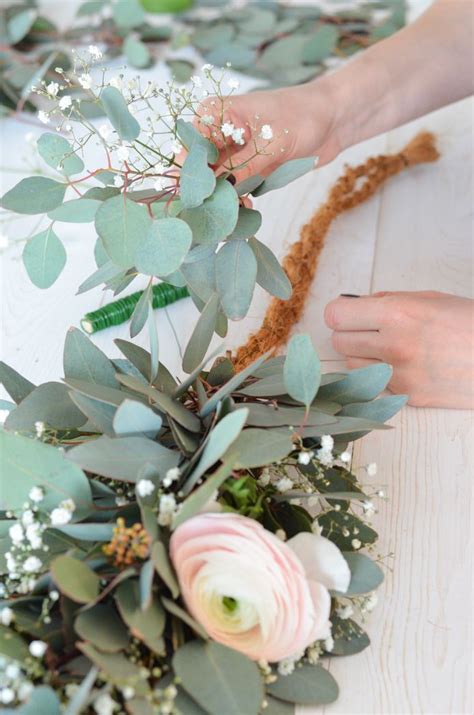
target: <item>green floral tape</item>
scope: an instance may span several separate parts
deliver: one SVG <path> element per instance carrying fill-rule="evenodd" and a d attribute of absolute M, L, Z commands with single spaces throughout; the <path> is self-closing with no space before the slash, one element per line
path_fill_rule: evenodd
<path fill-rule="evenodd" d="M 122 324 L 130 319 L 143 291 L 138 291 L 86 314 L 81 321 L 81 327 L 87 334 L 92 334 L 110 327 Z M 177 287 L 165 282 L 161 283 L 153 286 L 153 300 L 152 304 L 154 309 L 163 308 L 174 303 L 181 299 L 190 296 L 186 287 Z"/>

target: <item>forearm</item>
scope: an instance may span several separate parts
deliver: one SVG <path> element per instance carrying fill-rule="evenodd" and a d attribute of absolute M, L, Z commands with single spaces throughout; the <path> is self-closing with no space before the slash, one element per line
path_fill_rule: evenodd
<path fill-rule="evenodd" d="M 342 149 L 395 127 L 471 94 L 473 90 L 473 0 L 439 0 L 416 21 L 392 37 L 372 47 L 338 71 L 313 83 L 314 90 L 318 93 L 323 92 L 333 105 L 332 140 Z"/>

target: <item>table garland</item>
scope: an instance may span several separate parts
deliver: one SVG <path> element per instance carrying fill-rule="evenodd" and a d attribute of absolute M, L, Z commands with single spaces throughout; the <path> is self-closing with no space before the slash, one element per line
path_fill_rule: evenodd
<path fill-rule="evenodd" d="M 291 283 L 270 250 L 254 238 L 262 216 L 245 199 L 282 186 L 315 166 L 312 158 L 287 162 L 267 178 L 257 177 L 234 187 L 231 156 L 222 175 L 215 177 L 216 146 L 253 140 L 256 152 L 269 151 L 272 131 L 270 126 L 230 127 L 220 100 L 214 117 L 200 117 L 194 108 L 199 98 L 171 83 L 163 89 L 117 88 L 104 81 L 90 90 L 90 101 L 101 105 L 111 124 L 96 130 L 69 97 L 68 78 L 53 92 L 46 82 L 37 90 L 52 103 L 46 117 L 69 135 L 47 132 L 38 139 L 38 153 L 60 179 L 37 176 L 22 180 L 1 199 L 2 207 L 20 214 L 46 214 L 51 224 L 25 244 L 24 262 L 31 279 L 43 289 L 53 282 L 64 266 L 64 250 L 55 230 L 56 221 L 95 222 L 97 271 L 82 283 L 80 291 L 104 284 L 119 293 L 142 271 L 150 281 L 132 313 L 131 334 L 149 325 L 150 352 L 127 340 L 115 340 L 121 358 L 108 358 L 81 330 L 71 328 L 64 344 L 64 381 L 35 385 L 1 362 L 0 380 L 13 402 L 1 401 L 5 422 L 0 434 L 2 489 L 0 501 L 0 567 L 4 575 L 0 606 L 0 701 L 20 714 L 241 715 L 291 715 L 296 704 L 328 704 L 338 697 L 338 685 L 326 666 L 329 658 L 359 653 L 370 644 L 360 622 L 373 609 L 383 572 L 370 517 L 383 490 L 365 487 L 352 465 L 348 443 L 383 425 L 405 404 L 405 396 L 378 397 L 391 379 L 391 367 L 381 363 L 347 373 L 324 374 L 308 335 L 295 335 L 289 342 L 286 357 L 262 355 L 238 372 L 228 357 L 205 356 L 213 332 L 224 333 L 226 320 L 245 316 L 256 281 L 280 299 L 291 298 Z M 155 277 L 187 289 L 201 314 L 184 355 L 185 380 L 178 380 L 160 360 L 152 302 Z M 370 163 L 377 171 L 435 157 L 426 137 L 398 160 L 388 157 Z M 85 141 L 97 141 L 103 150 L 107 165 L 85 172 Z M 225 74 L 206 66 L 203 73 L 221 100 Z M 147 106 L 142 127 L 130 108 Z M 166 105 L 149 120 L 153 98 Z M 84 57 L 75 68 L 77 76 L 89 73 Z M 374 463 L 364 468 L 374 478 Z M 83 181 L 97 184 L 83 191 Z M 77 196 L 65 202 L 66 191 Z"/>

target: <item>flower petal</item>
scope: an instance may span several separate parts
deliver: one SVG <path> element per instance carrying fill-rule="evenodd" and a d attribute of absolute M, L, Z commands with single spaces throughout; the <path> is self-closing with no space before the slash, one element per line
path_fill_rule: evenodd
<path fill-rule="evenodd" d="M 349 567 L 341 552 L 337 546 L 325 537 L 307 532 L 301 532 L 286 542 L 300 560 L 305 570 L 308 579 L 318 582 L 330 590 L 336 590 L 340 592 L 345 592 L 349 585 L 351 576 Z"/>

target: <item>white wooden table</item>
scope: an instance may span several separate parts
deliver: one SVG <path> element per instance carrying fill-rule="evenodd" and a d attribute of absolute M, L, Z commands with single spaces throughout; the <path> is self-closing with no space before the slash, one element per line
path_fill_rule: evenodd
<path fill-rule="evenodd" d="M 454 714 L 472 712 L 472 559 L 469 545 L 473 466 L 472 417 L 471 412 L 406 408 L 393 421 L 394 431 L 372 434 L 355 444 L 356 465 L 377 461 L 380 473 L 370 481 L 386 491 L 389 500 L 382 501 L 374 522 L 380 533 L 379 551 L 388 566 L 378 605 L 367 626 L 373 645 L 357 657 L 331 660 L 331 669 L 342 687 L 338 702 L 326 708 L 302 708 L 299 715 L 334 714 Z M 438 163 L 414 168 L 389 181 L 372 200 L 338 219 L 328 236 L 305 315 L 297 330 L 310 332 L 327 371 L 341 368 L 340 357 L 333 350 L 322 316 L 325 304 L 340 292 L 368 293 L 380 290 L 438 289 L 460 295 L 472 295 L 472 102 L 468 99 L 349 150 L 330 165 L 257 202 L 265 220 L 258 236 L 282 257 L 347 163 L 356 164 L 375 154 L 399 150 L 420 128 L 436 133 L 442 156 Z M 1 322 L 2 358 L 35 383 L 62 377 L 62 347 L 67 327 L 78 324 L 83 314 L 110 299 L 98 290 L 75 297 L 77 286 L 93 270 L 91 226 L 60 225 L 68 254 L 68 266 L 54 287 L 44 293 L 30 284 L 20 259 L 23 243 L 13 244 L 2 256 Z M 32 130 L 39 135 L 43 130 L 6 120 L 1 127 L 1 165 L 25 170 L 25 132 Z M 238 346 L 261 321 L 268 299 L 257 291 L 247 319 L 232 326 L 225 347 Z M 183 349 L 198 314 L 188 300 L 167 310 Z M 162 312 L 158 317 L 162 361 L 178 373 L 179 353 L 169 321 Z M 129 337 L 126 325 L 96 335 L 93 341 L 113 356 L 118 355 L 112 339 Z M 12 241 L 25 237 L 33 222 L 23 219 L 2 225 Z M 22 174 L 3 173 L 2 193 L 21 178 Z M 414 15 L 428 2 L 423 0 L 411 3 Z M 155 79 L 163 77 L 163 69 L 153 70 Z"/>

